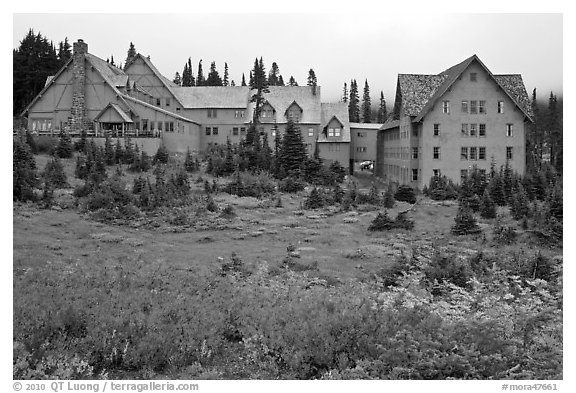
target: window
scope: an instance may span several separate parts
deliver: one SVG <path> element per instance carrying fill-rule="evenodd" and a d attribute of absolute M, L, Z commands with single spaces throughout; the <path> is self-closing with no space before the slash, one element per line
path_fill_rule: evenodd
<path fill-rule="evenodd" d="M 163 123 L 162 121 L 158 121 L 157 127 L 158 131 L 162 131 L 162 127 Z"/>
<path fill-rule="evenodd" d="M 479 103 L 479 113 L 482 114 L 486 114 L 486 101 L 482 100 L 480 100 Z"/>
<path fill-rule="evenodd" d="M 169 124 L 169 130 L 170 132 L 174 132 L 174 123 L 172 122 L 167 123 Z"/>
<path fill-rule="evenodd" d="M 273 111 L 271 108 L 265 107 L 267 108 L 262 108 L 261 113 L 261 118 L 272 118 L 273 116 Z"/>
<path fill-rule="evenodd" d="M 513 124 L 510 124 L 510 123 L 506 125 L 506 136 L 509 137 L 513 137 Z"/>
<path fill-rule="evenodd" d="M 440 158 L 440 147 L 436 147 L 438 146 L 434 147 L 433 148 L 433 159 L 439 160 Z"/>
<path fill-rule="evenodd" d="M 498 101 L 497 108 L 497 113 L 499 114 L 503 114 L 504 112 L 504 101 Z"/>
<path fill-rule="evenodd" d="M 182 109 L 180 107 L 176 107 L 176 111 L 178 112 Z"/>
<path fill-rule="evenodd" d="M 205 132 L 206 135 L 211 135 L 211 129 L 210 127 L 206 127 Z"/>
<path fill-rule="evenodd" d="M 298 123 L 300 120 L 300 110 L 298 109 L 290 109 L 288 113 L 288 119 L 296 123 Z"/>
<path fill-rule="evenodd" d="M 245 127 L 241 127 L 240 130 L 240 134 L 241 136 L 245 136 L 246 134 L 246 129 Z"/>
<path fill-rule="evenodd" d="M 160 98 L 156 98 L 156 106 L 160 106 L 161 105 L 161 101 Z"/>
<path fill-rule="evenodd" d="M 476 137 L 477 135 L 477 124 L 470 124 L 470 136 L 472 137 Z"/>
<path fill-rule="evenodd" d="M 461 137 L 468 137 L 469 133 L 468 126 L 468 124 L 462 124 L 461 127 Z"/>
<path fill-rule="evenodd" d="M 448 114 L 450 113 L 450 101 L 443 101 L 443 103 L 442 107 L 443 113 Z"/>
<path fill-rule="evenodd" d="M 477 73 L 473 72 L 471 73 L 470 74 L 470 81 L 473 82 L 477 82 Z"/>
<path fill-rule="evenodd" d="M 486 124 L 479 124 L 479 136 L 482 137 L 486 137 Z"/>
<path fill-rule="evenodd" d="M 440 132 L 440 124 L 434 124 L 433 132 L 433 136 L 439 136 Z"/>
<path fill-rule="evenodd" d="M 148 119 L 142 119 L 142 131 L 148 131 Z"/>
<path fill-rule="evenodd" d="M 468 101 L 462 101 L 462 104 L 461 109 L 462 113 L 468 113 Z"/>
<path fill-rule="evenodd" d="M 212 130 L 212 135 L 218 135 L 218 129 L 217 127 L 213 127 Z"/>
<path fill-rule="evenodd" d="M 366 152 L 366 147 L 357 147 L 356 150 L 358 152 Z"/>
<path fill-rule="evenodd" d="M 418 159 L 418 147 L 412 147 L 412 159 Z"/>
<path fill-rule="evenodd" d="M 461 147 L 461 160 L 468 160 L 468 148 L 466 147 Z"/>
<path fill-rule="evenodd" d="M 418 179 L 418 169 L 412 169 L 412 181 L 417 181 Z"/>
<path fill-rule="evenodd" d="M 464 169 L 460 170 L 460 178 L 461 182 L 463 182 L 467 179 L 468 175 L 468 169 Z"/>
<path fill-rule="evenodd" d="M 238 136 L 239 134 L 239 128 L 237 127 L 233 127 L 232 131 L 232 135 L 234 136 Z"/>
<path fill-rule="evenodd" d="M 475 101 L 470 101 L 470 114 L 477 114 L 477 101 L 473 100 Z"/>
<path fill-rule="evenodd" d="M 419 132 L 418 128 L 414 127 L 416 128 L 413 128 L 412 132 L 412 136 L 415 138 L 418 138 L 419 134 Z"/>
<path fill-rule="evenodd" d="M 506 159 L 508 160 L 512 160 L 513 158 L 513 147 L 508 147 L 510 146 L 506 147 Z"/>
<path fill-rule="evenodd" d="M 243 118 L 245 114 L 245 111 L 243 110 L 236 110 L 235 113 L 235 118 Z"/>
<path fill-rule="evenodd" d="M 165 99 L 166 107 L 169 107 L 170 105 L 171 100 L 169 97 Z"/>
<path fill-rule="evenodd" d="M 470 160 L 477 160 L 477 147 L 470 147 L 470 151 L 469 152 L 470 156 Z"/>
<path fill-rule="evenodd" d="M 273 125 L 272 130 L 271 128 L 272 134 L 272 136 L 275 137 L 277 132 L 278 132 L 278 128 L 277 125 Z"/>
<path fill-rule="evenodd" d="M 357 136 L 360 137 L 364 137 L 367 135 L 363 132 L 357 132 Z"/>
<path fill-rule="evenodd" d="M 333 137 L 334 135 L 334 130 L 333 128 L 329 128 L 328 131 L 328 135 L 329 137 Z"/>
<path fill-rule="evenodd" d="M 265 128 L 263 127 L 259 127 L 258 130 L 260 135 L 263 136 L 265 133 Z"/>
<path fill-rule="evenodd" d="M 217 110 L 215 109 L 208 109 L 207 116 L 209 118 L 217 118 Z"/>
<path fill-rule="evenodd" d="M 335 128 L 334 131 L 334 136 L 336 137 L 340 137 L 341 133 L 341 129 L 339 128 Z"/>
<path fill-rule="evenodd" d="M 155 128 L 155 121 L 151 121 L 150 124 L 150 130 L 154 130 Z"/>
<path fill-rule="evenodd" d="M 314 129 L 312 128 L 308 128 L 308 135 L 309 137 L 313 137 L 314 135 Z"/>
<path fill-rule="evenodd" d="M 435 177 L 439 177 L 441 176 L 441 172 L 440 169 L 433 169 L 433 176 Z"/>
<path fill-rule="evenodd" d="M 481 160 L 486 160 L 486 147 L 479 147 L 479 152 L 478 159 Z"/>
<path fill-rule="evenodd" d="M 165 131 L 168 132 L 169 132 L 169 123 L 167 120 L 165 123 Z"/>

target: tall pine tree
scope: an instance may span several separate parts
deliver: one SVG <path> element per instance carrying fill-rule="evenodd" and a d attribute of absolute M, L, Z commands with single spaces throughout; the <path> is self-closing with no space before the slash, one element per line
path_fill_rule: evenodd
<path fill-rule="evenodd" d="M 386 102 L 384 96 L 383 91 L 381 91 L 379 108 L 378 111 L 378 115 L 377 119 L 378 123 L 385 123 L 387 119 L 388 115 L 386 106 Z"/>
<path fill-rule="evenodd" d="M 211 62 L 210 70 L 207 77 L 206 81 L 205 86 L 222 86 L 222 80 L 216 68 L 216 66 L 215 61 Z"/>
<path fill-rule="evenodd" d="M 312 91 L 314 95 L 316 94 L 317 80 L 316 74 L 315 73 L 313 69 L 310 69 L 308 75 L 307 81 L 307 85 L 312 87 Z"/>
<path fill-rule="evenodd" d="M 352 80 L 350 86 L 349 107 L 348 105 L 349 115 L 349 122 L 360 122 L 360 115 L 359 100 L 357 84 L 356 80 Z"/>
<path fill-rule="evenodd" d="M 347 101 L 348 103 L 348 87 L 346 82 L 345 81 L 343 88 L 343 93 L 341 101 L 346 103 Z"/>
<path fill-rule="evenodd" d="M 203 73 L 202 64 L 202 60 L 200 60 L 198 66 L 198 71 L 196 81 L 196 86 L 204 86 L 206 82 L 206 80 Z"/>
<path fill-rule="evenodd" d="M 244 73 L 242 75 L 241 86 L 247 86 Z"/>
<path fill-rule="evenodd" d="M 174 83 L 179 86 L 183 85 L 182 84 L 182 80 L 179 72 L 176 72 L 175 77 L 174 75 L 173 83 Z"/>
<path fill-rule="evenodd" d="M 125 63 L 125 65 L 129 63 L 136 55 L 137 53 L 134 45 L 131 41 L 127 53 L 127 57 Z"/>
<path fill-rule="evenodd" d="M 286 127 L 286 130 L 282 139 L 282 148 L 280 154 L 281 162 L 284 169 L 287 174 L 295 173 L 294 174 L 299 173 L 300 168 L 307 158 L 306 146 L 304 144 L 302 136 L 299 128 L 295 126 L 293 122 L 289 120 Z"/>
<path fill-rule="evenodd" d="M 363 123 L 371 123 L 371 103 L 370 92 L 368 83 L 366 78 L 363 94 L 362 109 L 362 119 Z"/>
<path fill-rule="evenodd" d="M 295 77 L 291 76 L 288 83 L 289 86 L 298 86 L 298 84 L 294 78 Z"/>
<path fill-rule="evenodd" d="M 278 86 L 279 84 L 279 68 L 276 62 L 273 62 L 268 76 L 268 81 L 270 86 Z"/>
<path fill-rule="evenodd" d="M 224 86 L 229 86 L 229 72 L 227 62 L 225 62 L 224 70 L 224 74 L 222 82 L 223 87 Z"/>
<path fill-rule="evenodd" d="M 264 65 L 262 56 L 259 61 L 256 57 L 254 64 L 254 68 L 251 73 L 252 76 L 250 86 L 251 90 L 255 90 L 249 102 L 255 102 L 255 107 L 253 121 L 256 125 L 259 121 L 260 113 L 264 100 L 263 96 L 265 93 L 269 93 L 268 82 L 266 76 Z"/>

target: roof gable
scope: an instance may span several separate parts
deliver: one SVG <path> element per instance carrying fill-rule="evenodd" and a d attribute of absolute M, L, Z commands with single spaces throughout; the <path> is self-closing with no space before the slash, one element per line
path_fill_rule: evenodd
<path fill-rule="evenodd" d="M 118 105 L 113 103 L 109 103 L 96 117 L 95 115 L 94 121 L 98 121 L 103 118 L 108 122 L 120 122 L 131 123 L 133 122 L 129 115 L 124 112 Z"/>
<path fill-rule="evenodd" d="M 460 78 L 462 74 L 472 63 L 477 62 L 492 79 L 525 115 L 531 121 L 533 121 L 531 108 L 529 101 L 522 79 L 516 76 L 507 78 L 503 77 L 498 78 L 488 69 L 475 54 L 462 62 L 449 68 L 438 75 L 437 77 L 443 77 L 443 82 L 437 88 L 431 97 L 427 101 L 423 108 L 418 113 L 413 121 L 420 121 L 432 108 L 436 103 L 452 86 Z M 429 77 L 432 78 L 431 74 Z"/>
<path fill-rule="evenodd" d="M 336 103 L 321 103 L 321 125 L 323 132 L 321 132 L 317 141 L 320 142 L 350 142 L 351 139 L 350 134 L 350 126 L 348 110 L 348 106 L 346 102 L 340 102 Z M 332 138 L 328 138 L 324 130 L 328 125 L 334 119 L 340 123 L 342 127 L 342 133 L 340 138 L 336 140 Z"/>
<path fill-rule="evenodd" d="M 244 109 L 248 106 L 249 94 L 249 88 L 245 86 L 203 86 L 199 87 L 177 87 L 173 89 L 183 108 L 194 109 L 216 108 L 219 109 Z"/>
<path fill-rule="evenodd" d="M 268 103 L 275 109 L 277 114 L 286 114 L 288 109 L 295 103 L 301 110 L 302 115 L 299 122 L 305 124 L 321 124 L 321 118 L 320 87 L 316 86 L 316 94 L 313 94 L 311 86 L 269 86 L 269 93 L 264 93 L 264 100 Z M 254 109 L 254 103 L 249 103 L 251 114 Z M 277 121 L 282 122 L 287 120 L 278 118 Z"/>

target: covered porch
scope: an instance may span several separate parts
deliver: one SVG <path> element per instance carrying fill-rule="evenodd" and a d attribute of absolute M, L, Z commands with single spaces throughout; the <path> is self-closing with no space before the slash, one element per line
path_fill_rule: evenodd
<path fill-rule="evenodd" d="M 137 130 L 134 130 L 134 122 L 127 113 L 122 110 L 117 104 L 109 103 L 94 119 L 96 136 L 103 136 L 107 135 L 117 137 L 123 137 L 129 135 L 137 134 Z"/>

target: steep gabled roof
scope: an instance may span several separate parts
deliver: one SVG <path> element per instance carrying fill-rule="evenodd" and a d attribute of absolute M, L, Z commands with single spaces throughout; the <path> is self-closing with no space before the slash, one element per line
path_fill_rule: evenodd
<path fill-rule="evenodd" d="M 109 110 L 111 110 L 117 113 L 117 114 L 123 122 L 129 123 L 133 122 L 131 118 L 116 104 L 112 103 L 109 103 L 102 111 L 95 116 L 94 121 L 96 121 L 102 116 Z"/>
<path fill-rule="evenodd" d="M 339 139 L 328 138 L 324 132 L 320 132 L 317 142 L 351 142 L 350 133 L 350 126 L 348 110 L 348 104 L 344 102 L 340 102 L 336 103 L 321 103 L 321 128 L 324 129 L 334 118 L 342 124 L 342 131 L 341 138 Z"/>
<path fill-rule="evenodd" d="M 126 86 L 128 80 L 128 76 L 122 70 L 99 58 L 89 53 L 86 53 L 85 56 L 86 59 L 111 86 L 116 87 L 122 87 Z"/>
<path fill-rule="evenodd" d="M 120 94 L 120 97 L 128 104 L 127 100 L 141 105 L 170 116 L 180 120 L 186 121 L 186 122 L 195 124 L 200 125 L 200 123 L 172 112 L 166 110 L 158 107 L 125 94 Z"/>
<path fill-rule="evenodd" d="M 49 78 L 50 80 L 46 82 L 44 87 L 25 108 L 21 113 L 22 118 L 26 113 L 50 87 L 53 84 L 51 83 L 57 80 L 57 79 L 66 69 L 73 61 L 71 57 L 60 69 L 55 75 L 51 77 L 49 76 L 47 79 Z"/>
<path fill-rule="evenodd" d="M 138 53 L 138 54 L 130 59 L 130 61 L 125 64 L 124 69 L 127 69 L 132 63 L 138 59 L 142 59 L 145 64 L 150 68 L 153 73 L 163 84 L 170 92 L 180 104 L 181 106 L 186 107 L 181 101 L 176 93 L 176 89 L 180 87 L 162 75 L 159 71 L 154 65 L 149 58 Z"/>
<path fill-rule="evenodd" d="M 442 82 L 436 89 L 433 95 L 429 98 L 424 106 L 415 117 L 414 121 L 418 122 L 429 112 L 436 103 L 460 77 L 463 72 L 474 62 L 477 62 L 492 78 L 496 83 L 510 98 L 531 122 L 533 121 L 531 108 L 525 88 L 521 78 L 514 77 L 514 78 L 498 77 L 491 73 L 491 72 L 475 54 L 462 62 L 451 67 L 436 76 L 443 78 Z M 435 76 L 428 75 L 432 81 Z M 419 93 L 423 96 L 427 93 Z"/>
<path fill-rule="evenodd" d="M 316 86 L 316 94 L 313 94 L 311 86 L 269 86 L 269 93 L 264 93 L 263 98 L 276 110 L 277 120 L 279 124 L 287 121 L 285 114 L 288 109 L 295 101 L 302 110 L 302 116 L 299 123 L 312 124 L 321 124 L 321 118 L 320 87 Z M 249 112 L 253 113 L 254 107 L 254 103 L 249 103 Z"/>
<path fill-rule="evenodd" d="M 177 97 L 183 108 L 192 109 L 217 108 L 238 109 L 247 107 L 249 98 L 249 87 L 243 86 L 204 86 L 200 87 L 177 87 L 173 89 Z"/>
<path fill-rule="evenodd" d="M 397 88 L 399 91 L 404 116 L 416 116 L 420 114 L 428 102 L 432 99 L 439 88 L 447 79 L 447 75 L 431 75 L 409 74 L 399 74 Z"/>

